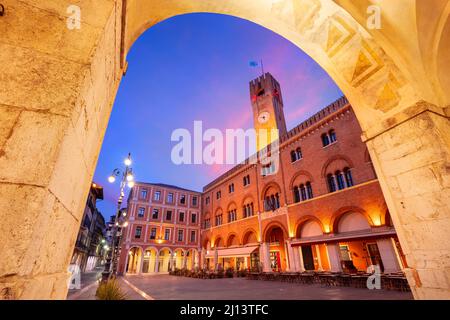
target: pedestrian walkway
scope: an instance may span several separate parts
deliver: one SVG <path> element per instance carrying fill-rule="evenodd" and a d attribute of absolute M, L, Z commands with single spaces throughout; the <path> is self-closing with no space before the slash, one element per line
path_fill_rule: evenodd
<path fill-rule="evenodd" d="M 67 300 L 97 300 L 95 295 L 100 281 L 95 281 L 90 284 L 79 290 L 71 290 L 68 295 Z M 146 292 L 140 292 L 134 285 L 130 283 L 126 280 L 121 277 L 117 277 L 121 289 L 125 294 L 127 300 L 151 300 L 152 298 L 144 293 Z"/>
<path fill-rule="evenodd" d="M 271 281 L 251 280 L 243 278 L 201 279 L 164 275 L 156 276 L 134 275 L 125 277 L 126 280 L 156 300 L 182 300 L 186 299 L 193 300 L 284 300 L 376 300 L 407 300 L 413 298 L 411 292 L 406 292 L 382 290 L 371 290 L 362 288 L 340 287 L 328 287 L 318 284 L 307 285 L 292 283 Z"/>

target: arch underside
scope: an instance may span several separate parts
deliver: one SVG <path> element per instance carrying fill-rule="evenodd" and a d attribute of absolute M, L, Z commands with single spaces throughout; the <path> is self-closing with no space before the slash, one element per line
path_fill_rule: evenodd
<path fill-rule="evenodd" d="M 203 12 L 230 15 L 251 21 L 275 32 L 295 44 L 320 65 L 333 79 L 345 94 L 353 105 L 357 105 L 356 112 L 363 130 L 376 121 L 399 112 L 403 107 L 413 105 L 417 100 L 417 96 L 400 69 L 364 28 L 340 6 L 330 0 L 266 0 L 252 1 L 229 0 L 225 3 L 209 0 L 174 1 L 160 0 L 145 2 L 128 0 L 125 42 L 126 54 L 141 34 L 157 23 L 178 15 Z"/>

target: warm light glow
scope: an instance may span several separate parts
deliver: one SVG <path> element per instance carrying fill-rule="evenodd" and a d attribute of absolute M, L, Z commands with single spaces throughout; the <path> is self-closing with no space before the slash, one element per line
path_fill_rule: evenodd
<path fill-rule="evenodd" d="M 109 250 L 109 247 L 106 245 L 105 244 L 103 248 L 106 250 Z"/>
<path fill-rule="evenodd" d="M 94 182 L 92 185 L 94 188 L 97 187 L 97 186 Z"/>
<path fill-rule="evenodd" d="M 374 216 L 373 215 L 372 220 L 375 226 L 380 226 L 382 225 L 381 221 L 381 217 L 377 215 L 378 216 Z"/>
<path fill-rule="evenodd" d="M 124 212 L 122 214 L 125 218 L 127 214 L 128 213 Z"/>
<path fill-rule="evenodd" d="M 163 243 L 163 241 L 164 240 L 160 239 L 158 240 L 157 241 L 158 245 L 159 244 Z"/>
<path fill-rule="evenodd" d="M 132 162 L 130 158 L 126 158 L 124 161 L 124 163 L 126 166 L 130 166 Z"/>
<path fill-rule="evenodd" d="M 127 227 L 128 225 L 128 221 L 126 221 L 123 225 L 123 227 Z"/>
<path fill-rule="evenodd" d="M 132 251 L 129 251 L 129 255 L 132 255 Z"/>
<path fill-rule="evenodd" d="M 119 224 L 120 223 L 116 222 L 116 226 L 119 226 Z"/>
<path fill-rule="evenodd" d="M 127 185 L 128 185 L 129 188 L 133 188 L 135 184 L 133 181 L 129 181 Z"/>
<path fill-rule="evenodd" d="M 107 240 L 103 239 L 102 238 L 101 243 L 105 243 L 106 241 Z"/>
<path fill-rule="evenodd" d="M 328 225 L 324 225 L 324 229 L 325 233 L 330 233 L 330 226 Z"/>
<path fill-rule="evenodd" d="M 110 176 L 109 175 L 108 180 L 110 183 L 114 183 L 116 179 L 114 176 Z"/>
<path fill-rule="evenodd" d="M 130 182 L 134 180 L 134 176 L 132 174 L 128 174 L 126 178 L 128 182 L 129 181 Z"/>

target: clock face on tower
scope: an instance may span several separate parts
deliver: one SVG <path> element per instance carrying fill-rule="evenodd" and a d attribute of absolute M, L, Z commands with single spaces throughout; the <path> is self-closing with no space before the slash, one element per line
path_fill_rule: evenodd
<path fill-rule="evenodd" d="M 268 121 L 270 117 L 270 116 L 269 112 L 263 111 L 265 112 L 261 112 L 258 116 L 258 119 L 259 123 L 263 124 L 268 122 Z"/>

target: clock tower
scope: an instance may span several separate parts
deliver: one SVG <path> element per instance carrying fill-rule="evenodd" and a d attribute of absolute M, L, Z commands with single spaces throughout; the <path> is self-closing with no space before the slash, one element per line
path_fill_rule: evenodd
<path fill-rule="evenodd" d="M 276 79 L 269 73 L 266 73 L 250 82 L 250 94 L 252 106 L 254 123 L 254 128 L 256 129 L 257 143 L 257 150 L 259 151 L 277 139 L 287 133 L 286 124 L 283 109 L 283 102 L 280 85 Z M 278 129 L 278 133 L 274 134 L 273 129 Z"/>

